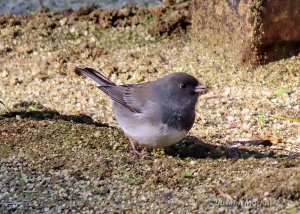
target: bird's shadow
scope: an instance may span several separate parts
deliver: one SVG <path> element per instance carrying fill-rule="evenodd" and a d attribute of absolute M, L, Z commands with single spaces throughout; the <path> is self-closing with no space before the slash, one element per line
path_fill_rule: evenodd
<path fill-rule="evenodd" d="M 228 159 L 246 159 L 250 157 L 258 159 L 264 158 L 289 159 L 294 159 L 300 155 L 294 155 L 290 156 L 279 154 L 267 149 L 263 152 L 256 151 L 243 148 L 225 146 L 219 146 L 206 143 L 193 136 L 188 136 L 181 142 L 169 147 L 165 149 L 165 154 L 172 156 L 177 156 L 182 158 L 193 157 L 191 158 L 204 159 L 206 158 L 219 159 L 223 158 Z"/>
<path fill-rule="evenodd" d="M 107 124 L 94 121 L 91 117 L 83 114 L 77 115 L 68 115 L 60 114 L 60 113 L 56 111 L 45 107 L 40 104 L 33 102 L 22 102 L 15 105 L 14 104 L 13 110 L 0 115 L 0 119 L 3 118 L 13 118 L 17 117 L 24 118 L 29 118 L 35 120 L 62 120 L 77 123 L 83 124 L 94 125 L 98 127 L 109 127 L 109 125 Z M 35 106 L 37 106 L 39 110 L 34 110 Z"/>
<path fill-rule="evenodd" d="M 289 158 L 291 157 L 279 154 L 267 149 L 265 152 L 260 152 L 243 148 L 223 146 L 219 146 L 206 143 L 193 136 L 189 136 L 180 142 L 165 149 L 165 154 L 172 156 L 178 156 L 182 158 L 190 157 L 195 158 L 203 159 L 207 158 L 218 159 L 224 158 L 235 159 L 244 159 L 252 157 L 255 158 Z M 94 121 L 92 118 L 86 115 L 64 115 L 54 110 L 49 109 L 39 104 L 30 102 L 22 102 L 14 106 L 14 110 L 1 115 L 0 116 L 0 120 L 4 118 L 14 118 L 18 116 L 21 118 L 27 118 L 35 120 L 62 120 L 71 122 L 76 123 L 92 125 L 99 127 L 109 127 L 109 125 L 107 124 Z M 38 110 L 30 110 L 30 106 L 35 106 L 40 105 Z M 298 157 L 297 155 L 292 157 Z"/>

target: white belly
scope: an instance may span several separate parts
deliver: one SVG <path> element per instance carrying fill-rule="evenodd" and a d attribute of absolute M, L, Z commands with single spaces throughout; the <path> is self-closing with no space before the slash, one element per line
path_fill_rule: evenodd
<path fill-rule="evenodd" d="M 140 145 L 155 148 L 164 148 L 172 145 L 178 142 L 183 139 L 186 135 L 188 131 L 180 131 L 173 128 L 168 128 L 167 125 L 154 126 L 142 124 L 136 125 L 135 124 L 122 126 L 122 124 L 120 124 L 121 127 L 127 136 L 129 137 Z"/>
<path fill-rule="evenodd" d="M 169 127 L 165 124 L 158 124 L 156 125 L 140 118 L 142 117 L 137 112 L 133 117 L 127 118 L 122 115 L 122 116 L 115 112 L 115 115 L 119 125 L 128 137 L 132 140 L 139 144 L 143 146 L 154 148 L 164 148 L 172 145 L 178 142 L 183 139 L 186 135 L 188 131 L 184 130 L 179 130 Z"/>

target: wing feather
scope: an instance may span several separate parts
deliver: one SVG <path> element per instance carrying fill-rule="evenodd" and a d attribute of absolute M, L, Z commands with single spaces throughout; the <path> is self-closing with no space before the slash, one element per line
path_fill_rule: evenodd
<path fill-rule="evenodd" d="M 95 70 L 91 68 L 85 67 L 87 68 L 82 68 L 76 67 L 75 70 L 76 73 L 80 73 L 90 78 L 95 81 L 98 85 L 112 85 L 116 86 L 116 84 L 114 83 L 106 77 Z"/>
<path fill-rule="evenodd" d="M 102 90 L 105 93 L 114 101 L 122 105 L 132 111 L 132 112 L 141 113 L 141 110 L 136 107 L 133 106 L 132 103 L 128 102 L 129 101 L 128 98 L 129 97 L 131 96 L 131 85 L 124 85 L 120 86 L 98 86 L 98 88 Z"/>
<path fill-rule="evenodd" d="M 108 95 L 113 101 L 127 108 L 132 112 L 141 113 L 143 107 L 147 101 L 149 97 L 147 90 L 143 90 L 149 85 L 145 83 L 143 84 L 138 84 L 130 85 L 132 84 L 118 86 L 103 75 L 91 68 L 82 68 L 76 67 L 74 72 L 80 73 L 92 79 L 98 84 L 98 88 Z"/>

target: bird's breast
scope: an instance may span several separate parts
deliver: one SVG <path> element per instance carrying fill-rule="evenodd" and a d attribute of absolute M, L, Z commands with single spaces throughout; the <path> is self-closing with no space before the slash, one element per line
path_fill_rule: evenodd
<path fill-rule="evenodd" d="M 168 126 L 178 130 L 186 130 L 186 131 L 190 130 L 194 122 L 195 118 L 195 110 L 193 109 L 171 109 L 169 108 L 164 111 L 162 115 L 162 123 L 167 124 Z"/>

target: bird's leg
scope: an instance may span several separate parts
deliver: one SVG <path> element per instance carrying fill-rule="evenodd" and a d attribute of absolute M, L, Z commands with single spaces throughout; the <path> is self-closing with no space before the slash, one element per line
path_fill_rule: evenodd
<path fill-rule="evenodd" d="M 130 139 L 131 149 L 132 147 L 132 153 L 133 153 L 139 158 L 144 157 L 142 158 L 147 158 L 151 159 L 151 154 L 147 152 L 141 152 L 137 150 L 135 146 L 134 141 Z"/>

